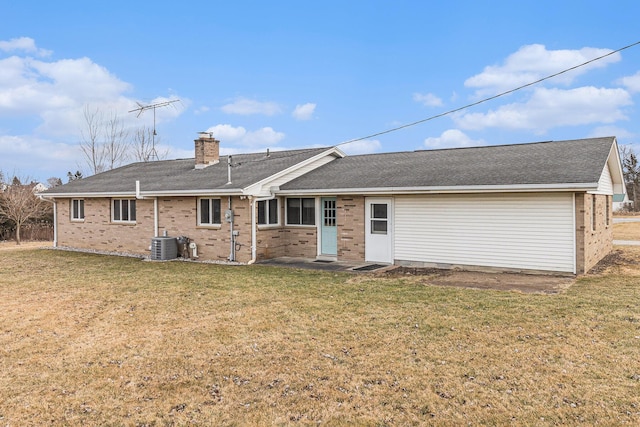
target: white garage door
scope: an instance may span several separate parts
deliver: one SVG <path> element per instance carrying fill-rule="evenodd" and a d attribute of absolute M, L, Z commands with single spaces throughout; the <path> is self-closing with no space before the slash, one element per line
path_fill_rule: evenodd
<path fill-rule="evenodd" d="M 394 258 L 398 261 L 409 261 L 431 263 L 571 272 L 575 271 L 573 196 L 569 194 L 541 194 L 515 195 L 463 195 L 401 196 L 395 198 Z"/>

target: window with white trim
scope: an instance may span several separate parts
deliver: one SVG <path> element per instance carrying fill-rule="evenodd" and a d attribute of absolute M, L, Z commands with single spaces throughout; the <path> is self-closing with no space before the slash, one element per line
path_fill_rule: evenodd
<path fill-rule="evenodd" d="M 287 198 L 286 200 L 287 224 L 290 225 L 315 225 L 315 198 Z"/>
<path fill-rule="evenodd" d="M 275 225 L 279 224 L 278 215 L 278 199 L 270 199 L 272 200 L 257 201 L 258 215 L 258 225 Z"/>
<path fill-rule="evenodd" d="M 112 222 L 136 223 L 136 199 L 112 199 Z"/>
<path fill-rule="evenodd" d="M 84 220 L 84 200 L 82 199 L 72 199 L 71 202 L 71 219 L 75 221 L 80 221 Z"/>
<path fill-rule="evenodd" d="M 208 226 L 213 225 L 221 225 L 221 200 L 218 198 L 199 198 L 198 201 L 198 225 Z"/>

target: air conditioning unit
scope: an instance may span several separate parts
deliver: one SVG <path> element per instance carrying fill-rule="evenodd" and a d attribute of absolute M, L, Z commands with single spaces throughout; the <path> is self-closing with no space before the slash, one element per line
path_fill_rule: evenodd
<path fill-rule="evenodd" d="M 170 237 L 163 236 L 152 238 L 151 245 L 151 260 L 169 260 L 177 258 L 177 241 L 175 237 Z"/>

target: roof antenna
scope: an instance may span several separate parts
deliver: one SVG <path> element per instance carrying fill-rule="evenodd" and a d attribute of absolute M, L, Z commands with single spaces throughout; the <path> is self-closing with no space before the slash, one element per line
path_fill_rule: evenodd
<path fill-rule="evenodd" d="M 153 159 L 155 156 L 155 160 L 159 160 L 157 152 L 155 148 L 155 136 L 157 135 L 156 128 L 156 108 L 164 107 L 180 101 L 178 98 L 173 100 L 149 105 L 144 105 L 136 101 L 138 108 L 129 111 L 129 113 L 133 112 L 138 111 L 137 118 L 141 115 L 144 111 L 152 109 L 153 111 L 153 125 L 152 142 L 152 146 L 150 155 L 150 159 Z"/>

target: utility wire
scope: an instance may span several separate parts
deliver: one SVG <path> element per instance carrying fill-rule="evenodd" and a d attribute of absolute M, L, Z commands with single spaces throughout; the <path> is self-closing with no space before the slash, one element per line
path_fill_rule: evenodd
<path fill-rule="evenodd" d="M 423 119 L 369 135 L 362 137 L 345 141 L 333 146 L 336 147 L 390 133 L 410 127 L 448 115 L 498 98 L 537 84 L 568 72 L 579 68 L 640 44 L 640 40 L 636 42 L 574 66 L 531 82 L 478 101 Z M 266 157 L 256 159 L 243 161 L 238 163 L 234 162 L 231 166 L 239 166 L 245 163 L 250 163 L 261 162 L 267 159 Z M 299 155 L 303 149 L 290 154 L 282 156 L 276 158 L 284 158 Z M 277 155 L 277 151 L 273 153 Z"/>
<path fill-rule="evenodd" d="M 560 75 L 597 61 L 614 54 L 637 45 L 640 44 L 640 41 L 636 42 L 585 62 L 537 80 L 484 99 L 448 111 L 423 119 L 410 123 L 362 137 L 342 142 L 336 145 L 336 147 L 354 142 L 360 141 L 393 132 L 410 127 L 448 115 L 498 98 L 515 92 L 527 87 L 531 86 Z"/>

